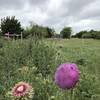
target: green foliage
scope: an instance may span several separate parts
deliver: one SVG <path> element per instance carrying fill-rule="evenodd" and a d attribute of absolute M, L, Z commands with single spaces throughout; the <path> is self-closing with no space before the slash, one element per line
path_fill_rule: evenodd
<path fill-rule="evenodd" d="M 0 39 L 2 34 L 2 33 L 0 29 Z"/>
<path fill-rule="evenodd" d="M 88 39 L 83 40 L 77 39 L 63 40 L 59 41 L 59 39 L 53 40 L 50 39 L 46 40 L 42 40 L 35 38 L 31 39 L 31 38 L 26 40 L 24 39 L 23 41 L 17 40 L 9 41 L 11 40 L 0 40 L 0 44 L 2 45 L 0 49 L 0 99 L 5 100 L 12 100 L 5 96 L 8 94 L 8 93 L 17 82 L 24 81 L 32 85 L 32 86 L 34 90 L 34 95 L 32 99 L 33 100 L 64 100 L 72 98 L 74 100 L 91 100 L 95 95 L 96 100 L 99 100 L 96 96 L 100 95 L 100 80 L 99 82 L 100 76 L 100 71 L 99 73 L 100 68 L 99 66 L 100 64 L 100 60 L 99 62 L 100 56 L 99 54 L 100 50 L 99 41 L 97 40 L 86 40 Z M 64 62 L 76 62 L 80 71 L 80 79 L 78 83 L 74 89 L 73 92 L 67 90 L 65 91 L 60 89 L 54 84 L 53 77 L 55 71 L 57 66 Z"/>
<path fill-rule="evenodd" d="M 7 16 L 7 17 L 2 18 L 1 21 L 1 28 L 0 26 L 2 34 L 4 34 L 8 32 L 14 34 L 14 33 L 19 34 L 23 31 L 22 30 L 20 22 L 16 19 L 15 18 L 14 16 L 10 17 Z"/>
<path fill-rule="evenodd" d="M 31 33 L 32 34 L 30 30 L 31 30 L 31 27 L 26 27 L 23 32 L 23 38 L 27 38 L 31 37 Z"/>
<path fill-rule="evenodd" d="M 86 34 L 88 32 L 86 31 L 81 31 L 75 35 L 75 37 L 80 38 L 82 38 L 83 34 Z"/>
<path fill-rule="evenodd" d="M 0 84 L 2 92 L 3 93 L 0 93 L 3 98 L 5 97 L 5 93 L 17 82 L 21 81 L 32 82 L 34 83 L 35 79 L 33 78 L 37 78 L 36 75 L 41 74 L 42 76 L 41 82 L 43 82 L 43 80 L 44 79 L 53 73 L 52 70 L 57 66 L 58 58 L 56 58 L 57 51 L 56 48 L 55 49 L 53 45 L 48 45 L 48 44 L 46 41 L 42 40 L 37 40 L 36 37 L 33 39 L 21 41 L 20 40 L 14 41 L 16 40 L 10 41 L 1 41 L 2 46 L 3 45 L 1 49 L 0 47 L 0 71 L 1 69 L 0 78 Z M 2 90 L 2 87 L 5 87 L 6 89 L 7 90 Z M 28 73 L 27 71 L 28 69 Z M 37 100 L 39 100 L 38 98 Z M 37 85 L 37 82 L 36 83 Z M 40 85 L 40 82 L 39 83 Z M 40 90 L 40 87 L 39 88 Z"/>
<path fill-rule="evenodd" d="M 48 35 L 47 34 L 47 38 L 51 38 L 55 33 L 55 30 L 51 28 L 47 27 L 46 27 Z"/>
<path fill-rule="evenodd" d="M 61 30 L 60 34 L 61 34 L 63 38 L 70 38 L 72 31 L 71 27 L 65 27 Z"/>
<path fill-rule="evenodd" d="M 74 37 L 81 38 L 87 38 L 100 39 L 100 31 L 97 31 L 92 30 L 88 31 L 81 31 L 75 35 L 74 36 Z"/>
<path fill-rule="evenodd" d="M 26 37 L 30 36 L 28 37 L 33 36 L 31 37 L 36 36 L 40 37 L 39 38 L 43 37 L 47 38 L 51 38 L 54 34 L 55 32 L 52 28 L 46 27 L 41 26 L 36 24 L 31 24 L 30 27 L 25 29 L 24 33 L 24 37 Z"/>
<path fill-rule="evenodd" d="M 84 72 L 85 73 L 80 74 L 82 75 L 80 81 L 80 83 L 77 88 L 75 93 L 76 95 L 77 98 L 78 96 L 77 100 L 91 100 L 94 95 L 97 94 L 98 89 L 97 85 L 98 87 L 98 80 L 96 76 L 94 75 L 88 74 Z"/>
<path fill-rule="evenodd" d="M 46 77 L 47 75 L 51 73 L 51 70 L 55 63 L 56 53 L 57 53 L 56 49 L 53 49 L 55 48 L 51 45 L 48 45 L 48 44 L 40 40 L 41 41 L 37 41 L 36 39 L 35 44 L 34 43 L 32 47 L 31 45 L 32 49 L 32 54 L 31 55 L 33 59 L 32 60 L 32 61 L 37 68 L 37 73 L 41 73 L 42 75 Z"/>

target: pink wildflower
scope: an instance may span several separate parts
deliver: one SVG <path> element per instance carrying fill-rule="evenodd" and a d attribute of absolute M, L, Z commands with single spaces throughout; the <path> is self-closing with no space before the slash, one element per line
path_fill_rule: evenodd
<path fill-rule="evenodd" d="M 69 89 L 74 87 L 78 81 L 79 79 L 79 71 L 76 64 L 72 63 L 63 63 L 65 64 L 61 64 L 57 69 L 54 76 L 54 80 L 55 82 L 60 88 L 65 89 Z"/>
<path fill-rule="evenodd" d="M 20 83 L 16 84 L 12 90 L 12 95 L 16 97 L 21 97 L 25 96 L 31 91 L 32 87 L 27 83 L 23 82 L 18 82 Z"/>

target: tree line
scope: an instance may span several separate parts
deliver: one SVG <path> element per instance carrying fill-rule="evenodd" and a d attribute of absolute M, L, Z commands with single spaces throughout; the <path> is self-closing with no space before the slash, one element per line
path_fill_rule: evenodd
<path fill-rule="evenodd" d="M 3 35 L 1 36 L 6 35 L 4 34 L 9 32 L 9 34 L 19 34 L 23 33 L 23 37 L 26 38 L 30 36 L 32 36 L 36 35 L 40 37 L 41 35 L 41 37 L 45 37 L 49 38 L 53 36 L 51 35 L 54 35 L 55 32 L 54 29 L 47 27 L 46 27 L 39 25 L 35 24 L 31 24 L 30 26 L 26 28 L 22 28 L 21 24 L 18 20 L 18 19 L 15 18 L 15 16 L 10 17 L 9 16 L 5 17 L 1 19 L 1 23 L 0 27 L 1 31 L 0 33 L 2 33 L 0 35 Z"/>
<path fill-rule="evenodd" d="M 66 38 L 70 39 L 71 37 L 76 38 L 87 38 L 100 39 L 100 31 L 91 30 L 89 31 L 81 31 L 77 33 L 74 35 L 72 33 L 72 27 L 64 27 L 60 32 L 60 34 L 57 34 L 54 29 L 47 26 L 44 26 L 33 23 L 31 23 L 29 27 L 23 28 L 21 25 L 21 24 L 18 19 L 15 18 L 15 16 L 9 16 L 5 17 L 1 19 L 0 30 L 0 35 L 2 36 L 6 35 L 4 34 L 9 32 L 9 34 L 19 34 L 23 33 L 23 38 L 26 38 L 34 36 L 42 37 L 47 38 L 55 37 L 58 38 L 56 37 L 62 38 Z"/>
<path fill-rule="evenodd" d="M 78 38 L 89 38 L 96 39 L 100 39 L 100 31 L 98 31 L 91 29 L 93 30 L 87 31 L 81 31 L 75 34 L 73 37 Z"/>

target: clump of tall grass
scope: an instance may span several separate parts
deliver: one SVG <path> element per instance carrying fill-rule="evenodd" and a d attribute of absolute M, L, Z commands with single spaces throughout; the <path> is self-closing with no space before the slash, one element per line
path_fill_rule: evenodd
<path fill-rule="evenodd" d="M 33 77 L 39 74 L 40 74 L 45 78 L 52 74 L 52 70 L 58 65 L 58 59 L 60 62 L 60 56 L 57 56 L 58 51 L 57 50 L 54 46 L 54 45 L 49 44 L 48 42 L 42 39 L 34 38 L 33 39 L 23 40 L 24 41 L 18 40 L 4 40 L 5 43 L 1 49 L 0 47 L 0 71 L 1 69 L 0 78 L 0 87 L 4 87 L 7 89 L 2 91 L 4 91 L 3 93 L 7 91 L 13 85 L 17 82 L 26 80 L 30 82 L 33 81 L 34 78 Z M 37 70 L 32 71 L 30 70 L 26 76 L 26 73 L 23 74 L 16 72 L 18 69 L 22 68 L 22 72 L 24 72 L 25 65 L 26 66 L 28 66 L 28 68 L 33 68 L 33 67 Z M 26 67 L 25 71 L 27 69 Z"/>

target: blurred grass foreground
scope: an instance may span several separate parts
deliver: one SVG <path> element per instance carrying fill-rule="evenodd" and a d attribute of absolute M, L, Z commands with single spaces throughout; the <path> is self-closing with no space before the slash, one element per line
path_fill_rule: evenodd
<path fill-rule="evenodd" d="M 0 39 L 0 100 L 11 100 L 7 95 L 8 93 L 16 83 L 24 81 L 25 82 L 29 83 L 34 89 L 34 95 L 32 99 L 26 99 L 29 100 L 69 100 L 70 96 L 71 96 L 71 92 L 67 90 L 65 91 L 58 88 L 53 81 L 54 73 L 58 65 L 63 63 L 66 62 L 76 63 L 80 71 L 80 79 L 78 83 L 74 89 L 73 90 L 72 100 L 100 100 L 100 72 L 100 42 L 99 40 L 87 39 L 37 39 L 35 38 L 33 39 L 29 38 L 31 39 L 17 40 L 8 40 Z M 20 99 L 15 99 L 18 100 Z"/>

